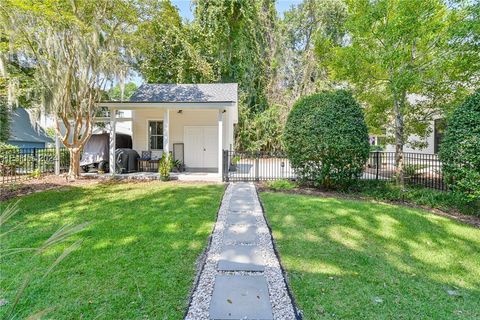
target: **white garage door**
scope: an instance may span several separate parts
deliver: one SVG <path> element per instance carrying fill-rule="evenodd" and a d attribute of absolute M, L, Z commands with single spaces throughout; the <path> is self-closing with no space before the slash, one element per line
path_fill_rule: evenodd
<path fill-rule="evenodd" d="M 217 127 L 211 126 L 184 126 L 184 133 L 185 157 L 185 165 L 189 168 L 218 168 L 218 142 Z"/>

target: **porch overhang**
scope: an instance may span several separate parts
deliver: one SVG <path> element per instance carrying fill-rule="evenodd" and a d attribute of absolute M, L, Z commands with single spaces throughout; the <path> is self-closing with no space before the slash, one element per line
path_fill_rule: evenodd
<path fill-rule="evenodd" d="M 223 119 L 226 111 L 233 112 L 235 124 L 238 122 L 237 102 L 233 101 L 197 102 L 140 102 L 134 101 L 124 102 L 112 101 L 108 102 L 98 102 L 96 106 L 110 109 L 110 117 L 96 117 L 95 122 L 109 122 L 110 124 L 109 167 L 111 176 L 115 175 L 115 169 L 116 123 L 123 121 L 133 121 L 134 119 L 130 117 L 128 118 L 117 117 L 116 110 L 157 110 L 163 112 L 163 152 L 169 153 L 170 137 L 169 129 L 170 125 L 170 112 L 182 110 L 214 110 L 217 115 L 217 138 L 218 136 L 217 153 L 218 177 L 222 177 L 223 169 L 223 159 L 224 123 Z"/>
<path fill-rule="evenodd" d="M 236 107 L 236 102 L 232 101 L 199 102 L 131 102 L 127 101 L 123 102 L 113 101 L 111 102 L 100 102 L 96 104 L 100 107 L 106 107 L 111 109 L 122 110 L 154 109 L 163 109 L 178 110 L 189 109 L 193 110 L 198 109 L 228 109 Z"/>

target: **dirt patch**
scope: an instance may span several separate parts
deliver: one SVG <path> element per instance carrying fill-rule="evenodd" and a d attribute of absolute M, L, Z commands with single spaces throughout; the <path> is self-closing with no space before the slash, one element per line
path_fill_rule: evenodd
<path fill-rule="evenodd" d="M 377 200 L 372 198 L 359 195 L 345 194 L 333 191 L 324 191 L 312 188 L 301 187 L 290 190 L 277 191 L 270 188 L 264 183 L 258 183 L 257 186 L 259 192 L 265 191 L 266 192 L 276 192 L 290 194 L 308 195 L 322 197 L 332 197 L 353 200 L 359 200 L 390 204 L 400 205 L 412 208 L 422 209 L 437 215 L 450 218 L 463 223 L 471 225 L 480 229 L 480 217 L 467 215 L 454 211 L 447 212 L 442 210 L 421 205 L 414 204 L 410 202 L 397 200 L 399 201 Z"/>
<path fill-rule="evenodd" d="M 84 177 L 74 180 L 67 179 L 65 175 L 58 176 L 52 175 L 47 175 L 37 179 L 24 180 L 17 183 L 4 184 L 0 184 L 0 201 L 5 201 L 14 198 L 38 192 L 67 187 L 71 187 L 98 184 L 106 185 L 121 184 L 139 184 L 137 183 L 149 184 L 161 183 L 174 184 L 202 185 L 209 184 L 222 184 L 218 182 L 186 181 L 173 180 L 166 182 L 160 182 L 160 180 L 122 179 L 100 179 L 89 177 Z"/>
<path fill-rule="evenodd" d="M 83 179 L 69 180 L 64 176 L 47 175 L 36 179 L 23 180 L 23 181 L 17 183 L 5 184 L 0 185 L 0 201 L 3 201 L 33 193 L 59 188 L 68 187 L 87 185 L 99 183 L 97 180 L 89 179 Z"/>

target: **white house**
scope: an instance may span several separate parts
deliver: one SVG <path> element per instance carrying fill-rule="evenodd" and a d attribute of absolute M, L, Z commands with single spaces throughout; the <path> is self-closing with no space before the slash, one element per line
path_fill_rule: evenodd
<path fill-rule="evenodd" d="M 412 135 L 407 138 L 408 143 L 404 147 L 404 152 L 416 153 L 429 154 L 437 154 L 439 150 L 440 143 L 445 129 L 446 122 L 444 118 L 440 116 L 435 116 L 433 120 L 429 121 L 428 135 L 426 137 L 422 138 L 415 135 Z M 395 146 L 390 144 L 386 144 L 385 151 L 390 152 L 395 152 Z M 424 146 L 415 148 L 411 145 L 416 142 L 420 142 Z"/>
<path fill-rule="evenodd" d="M 446 119 L 440 116 L 436 116 L 433 120 L 429 121 L 428 127 L 428 133 L 426 137 L 420 137 L 416 135 L 411 135 L 407 137 L 407 142 L 404 146 L 403 151 L 410 153 L 433 154 L 437 154 L 439 150 L 440 145 L 446 125 Z M 384 147 L 383 151 L 390 152 L 395 152 L 395 144 L 384 144 L 383 141 L 385 141 L 385 136 L 370 135 L 370 144 Z M 420 146 L 416 146 L 415 144 L 419 144 L 420 142 Z"/>
<path fill-rule="evenodd" d="M 110 172 L 114 172 L 114 160 L 115 130 L 117 122 L 131 121 L 133 148 L 141 155 L 143 151 L 151 151 L 153 157 L 160 157 L 163 152 L 181 152 L 186 169 L 190 170 L 222 173 L 223 161 L 222 150 L 232 149 L 234 141 L 234 127 L 238 122 L 238 96 L 236 83 L 217 83 L 215 84 L 145 84 L 140 86 L 128 102 L 101 102 L 98 106 L 108 108 L 110 112 L 111 131 L 110 138 Z M 131 118 L 119 117 L 119 111 L 131 110 Z"/>
<path fill-rule="evenodd" d="M 431 111 L 431 119 L 428 124 L 427 135 L 424 137 L 420 137 L 416 135 L 411 135 L 407 137 L 403 152 L 413 153 L 432 154 L 437 154 L 446 125 L 445 116 L 438 112 Z M 417 105 L 428 104 L 423 108 L 428 108 L 429 99 L 427 97 L 416 94 L 409 94 L 407 97 L 409 105 Z M 370 143 L 373 145 L 381 145 L 385 147 L 384 151 L 389 152 L 395 152 L 395 145 L 391 144 L 383 144 L 382 142 L 385 138 L 385 136 L 370 136 Z M 393 118 L 391 124 L 386 130 L 387 135 L 393 138 L 394 134 Z"/>

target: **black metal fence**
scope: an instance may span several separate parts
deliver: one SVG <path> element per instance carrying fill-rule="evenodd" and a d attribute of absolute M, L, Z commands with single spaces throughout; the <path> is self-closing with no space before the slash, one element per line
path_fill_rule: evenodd
<path fill-rule="evenodd" d="M 409 153 L 403 153 L 404 159 L 404 169 L 405 183 L 412 185 L 416 185 L 439 190 L 447 190 L 447 186 L 443 178 L 442 168 L 442 164 L 437 154 Z M 362 178 L 368 180 L 393 180 L 396 176 L 395 152 L 371 152 L 363 174 Z"/>
<path fill-rule="evenodd" d="M 224 162 L 223 179 L 226 181 L 257 181 L 289 179 L 296 179 L 296 175 L 290 165 L 290 162 L 286 156 L 282 153 L 254 152 L 224 151 L 224 155 L 223 164 Z"/>
<path fill-rule="evenodd" d="M 278 180 L 284 179 L 295 180 L 297 177 L 294 170 L 285 154 L 279 153 L 258 152 L 224 151 L 223 155 L 224 159 L 223 177 L 224 181 L 255 181 Z M 444 182 L 442 172 L 442 165 L 436 154 L 404 153 L 404 163 L 405 183 L 413 185 L 417 185 L 440 190 L 447 190 L 447 186 Z M 367 180 L 378 180 L 387 181 L 395 179 L 396 168 L 394 152 L 371 152 L 364 169 L 364 171 L 360 179 Z"/>
<path fill-rule="evenodd" d="M 54 173 L 56 161 L 58 161 L 60 167 L 60 171 L 65 173 L 68 169 L 70 159 L 68 150 L 64 148 L 60 149 L 60 157 L 57 158 L 55 148 L 12 148 L 10 149 L 4 149 L 0 150 L 0 180 L 2 184 L 6 183 L 17 182 L 28 178 L 37 177 L 46 173 Z"/>

